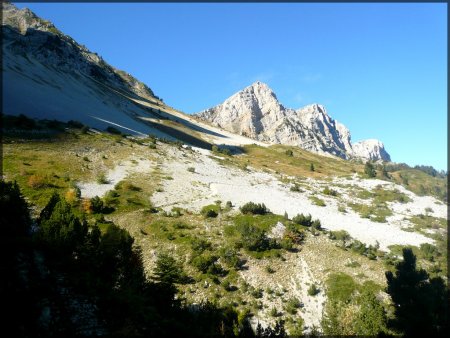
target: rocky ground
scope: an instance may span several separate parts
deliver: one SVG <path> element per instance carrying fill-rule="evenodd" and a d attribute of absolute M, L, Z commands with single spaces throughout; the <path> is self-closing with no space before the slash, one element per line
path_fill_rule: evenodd
<path fill-rule="evenodd" d="M 168 210 L 175 206 L 198 212 L 202 206 L 213 203 L 217 200 L 226 201 L 231 201 L 237 208 L 249 201 L 263 203 L 273 212 L 279 214 L 286 212 L 291 218 L 299 213 L 310 214 L 315 218 L 319 219 L 324 227 L 331 230 L 346 230 L 353 237 L 367 244 L 374 244 L 378 241 L 382 250 L 387 250 L 389 246 L 394 244 L 418 246 L 422 243 L 433 243 L 431 239 L 417 233 L 403 231 L 401 227 L 409 225 L 403 218 L 425 212 L 425 208 L 431 208 L 435 217 L 446 218 L 446 206 L 437 204 L 437 200 L 432 197 L 420 197 L 395 184 L 375 179 L 360 179 L 356 175 L 350 179 L 334 178 L 331 182 L 308 179 L 302 183 L 303 193 L 291 192 L 289 184 L 284 183 L 274 174 L 256 171 L 251 169 L 247 170 L 223 166 L 210 156 L 208 151 L 197 149 L 191 150 L 168 148 L 164 160 L 160 165 L 162 170 L 174 179 L 164 181 L 162 191 L 155 193 L 152 197 L 153 204 Z M 357 214 L 347 207 L 346 213 L 338 212 L 339 200 L 331 196 L 323 196 L 319 193 L 327 186 L 339 191 L 347 202 L 357 199 L 350 193 L 353 186 L 370 190 L 379 185 L 386 189 L 395 189 L 408 195 L 411 199 L 409 203 L 390 202 L 388 203 L 394 214 L 388 218 L 386 223 L 374 222 Z M 320 196 L 326 203 L 325 207 L 314 205 L 310 199 L 312 195 Z M 343 183 L 346 187 L 334 187 Z M 194 172 L 190 172 L 187 168 L 193 168 Z"/>
<path fill-rule="evenodd" d="M 310 214 L 321 221 L 323 227 L 330 230 L 346 230 L 353 237 L 367 244 L 375 244 L 378 240 L 381 250 L 388 250 L 389 244 L 416 245 L 434 241 L 419 233 L 401 230 L 409 225 L 406 217 L 428 212 L 435 217 L 446 218 L 446 206 L 431 197 L 420 197 L 393 183 L 375 179 L 361 179 L 356 174 L 351 177 L 341 178 L 336 177 L 326 180 L 305 179 L 298 182 L 303 192 L 296 192 L 289 190 L 296 178 L 282 177 L 278 174 L 222 165 L 217 156 L 206 150 L 186 147 L 177 147 L 158 143 L 157 157 L 151 160 L 135 155 L 125 160 L 105 174 L 109 183 L 86 182 L 78 184 L 83 197 L 102 196 L 121 180 L 145 173 L 156 171 L 161 172 L 160 186 L 151 197 L 152 204 L 167 211 L 177 206 L 197 213 L 203 206 L 219 201 L 232 201 L 234 207 L 230 214 L 236 213 L 239 207 L 249 201 L 264 203 L 272 212 L 292 217 L 299 213 Z M 308 237 L 300 252 L 286 254 L 284 260 L 274 263 L 275 276 L 266 271 L 267 261 L 249 258 L 246 264 L 248 268 L 239 272 L 240 279 L 255 288 L 261 288 L 265 290 L 262 300 L 266 306 L 251 321 L 255 327 L 259 322 L 264 326 L 273 324 L 274 319 L 270 312 L 274 308 L 280 311 L 285 311 L 286 302 L 294 297 L 300 300 L 302 304 L 298 311 L 304 322 L 305 333 L 314 327 L 319 328 L 326 299 L 326 290 L 324 282 L 331 271 L 342 271 L 361 281 L 371 280 L 380 285 L 385 285 L 384 274 L 373 262 L 362 256 L 356 258 L 361 269 L 357 272 L 347 265 L 350 261 L 349 254 L 337 247 L 324 235 Z M 410 199 L 408 203 L 392 202 L 387 203 L 393 214 L 386 218 L 387 223 L 378 223 L 362 217 L 347 206 L 345 213 L 338 210 L 339 206 L 354 202 L 370 204 L 372 200 L 355 197 L 355 190 L 371 191 L 381 188 L 387 190 L 395 190 L 404 194 Z M 137 238 L 142 248 L 147 265 L 153 265 L 156 258 L 155 244 L 147 237 L 140 236 L 141 226 L 128 213 L 113 220 L 119 224 L 126 223 L 129 231 Z M 333 188 L 340 194 L 336 197 L 321 194 L 325 187 Z M 311 196 L 319 197 L 327 203 L 323 208 L 313 203 Z M 308 289 L 314 283 L 320 291 L 315 295 L 308 295 Z M 274 225 L 272 235 L 276 236 L 282 229 L 282 224 Z"/>

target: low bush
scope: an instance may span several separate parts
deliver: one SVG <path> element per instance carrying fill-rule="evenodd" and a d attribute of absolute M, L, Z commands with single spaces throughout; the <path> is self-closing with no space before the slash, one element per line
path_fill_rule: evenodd
<path fill-rule="evenodd" d="M 263 289 L 259 288 L 252 290 L 251 293 L 252 297 L 257 298 L 255 299 L 259 299 L 263 297 Z"/>
<path fill-rule="evenodd" d="M 104 205 L 102 200 L 97 196 L 94 197 L 90 199 L 91 205 L 91 209 L 93 213 L 101 213 L 103 209 Z"/>
<path fill-rule="evenodd" d="M 433 262 L 434 261 L 436 256 L 439 255 L 439 250 L 438 252 L 437 247 L 428 243 L 422 243 L 420 246 L 420 251 L 423 257 L 427 260 L 431 262 Z"/>
<path fill-rule="evenodd" d="M 220 258 L 223 263 L 230 268 L 239 269 L 241 268 L 244 262 L 240 258 L 238 253 L 235 249 L 230 247 L 227 247 L 220 250 Z"/>
<path fill-rule="evenodd" d="M 109 182 L 110 181 L 106 178 L 105 174 L 100 174 L 97 178 L 97 183 L 100 184 L 108 184 Z"/>
<path fill-rule="evenodd" d="M 320 292 L 320 289 L 313 283 L 308 289 L 307 291 L 309 296 L 314 296 Z"/>
<path fill-rule="evenodd" d="M 268 250 L 279 247 L 275 240 L 271 239 L 267 237 L 266 232 L 257 227 L 256 226 L 244 223 L 237 226 L 237 230 L 240 235 L 240 239 L 239 244 L 246 249 L 250 251 L 255 251 L 260 252 Z"/>
<path fill-rule="evenodd" d="M 336 190 L 328 188 L 329 187 L 325 187 L 323 191 L 322 190 L 323 194 L 331 196 L 338 196 L 338 192 Z"/>
<path fill-rule="evenodd" d="M 219 206 L 215 204 L 211 204 L 211 205 L 204 206 L 201 210 L 201 213 L 204 217 L 209 218 L 213 218 L 217 217 L 220 210 L 220 208 Z"/>
<path fill-rule="evenodd" d="M 269 211 L 263 202 L 261 205 L 260 203 L 249 202 L 240 207 L 240 211 L 244 214 L 255 214 L 264 215 L 268 213 L 269 213 Z"/>
<path fill-rule="evenodd" d="M 292 221 L 296 224 L 308 227 L 311 227 L 317 230 L 321 230 L 321 224 L 320 220 L 317 219 L 313 221 L 311 215 L 309 214 L 306 216 L 302 214 L 297 214 L 297 215 L 293 217 Z"/>
<path fill-rule="evenodd" d="M 223 147 L 222 148 L 217 146 L 218 145 L 213 145 L 211 149 L 211 150 L 213 153 L 222 154 L 227 156 L 231 156 L 232 154 L 230 150 L 230 149 Z"/>
<path fill-rule="evenodd" d="M 34 189 L 38 189 L 47 187 L 48 185 L 48 183 L 46 177 L 36 174 L 32 174 L 28 179 L 28 186 Z"/>
<path fill-rule="evenodd" d="M 217 264 L 218 256 L 210 254 L 211 253 L 204 253 L 202 254 L 194 257 L 191 262 L 193 266 L 203 273 L 208 273 L 213 275 L 217 275 L 222 273 L 223 271 L 220 266 L 220 265 Z"/>
<path fill-rule="evenodd" d="M 287 312 L 293 315 L 296 314 L 297 310 L 302 306 L 301 302 L 296 298 L 294 297 L 292 298 L 291 298 L 286 302 L 285 309 Z"/>
<path fill-rule="evenodd" d="M 272 274 L 276 272 L 272 267 L 268 265 L 268 266 L 265 267 L 265 271 L 270 274 Z"/>
<path fill-rule="evenodd" d="M 206 240 L 205 239 L 195 238 L 191 240 L 191 247 L 194 253 L 197 254 L 202 254 L 204 251 L 209 250 L 212 248 L 212 244 Z"/>
<path fill-rule="evenodd" d="M 281 313 L 274 307 L 272 307 L 270 311 L 270 315 L 273 317 L 277 317 L 281 316 Z"/>

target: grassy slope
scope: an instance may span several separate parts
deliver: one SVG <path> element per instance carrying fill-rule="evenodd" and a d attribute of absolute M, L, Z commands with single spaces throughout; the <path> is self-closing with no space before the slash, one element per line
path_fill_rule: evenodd
<path fill-rule="evenodd" d="M 236 250 L 241 259 L 246 260 L 255 267 L 261 281 L 268 280 L 283 286 L 273 288 L 280 296 L 273 296 L 265 289 L 261 299 L 254 296 L 255 288 L 245 283 L 241 273 L 233 268 L 226 267 L 226 275 L 216 278 L 210 275 L 200 273 L 190 262 L 192 251 L 191 244 L 194 238 L 203 238 L 211 243 L 210 253 L 219 255 L 222 248 L 233 247 L 236 239 L 232 232 L 226 230 L 242 222 L 249 222 L 267 231 L 284 217 L 275 215 L 259 216 L 245 216 L 224 212 L 218 218 L 206 219 L 201 216 L 182 211 L 180 216 L 172 217 L 161 212 L 151 214 L 149 198 L 163 179 L 170 179 L 157 168 L 147 175 L 137 175 L 127 178 L 118 185 L 116 191 L 118 196 L 110 198 L 109 202 L 116 210 L 104 217 L 129 230 L 143 250 L 144 261 L 148 272 L 152 270 L 158 252 L 166 250 L 181 259 L 187 273 L 194 278 L 194 282 L 180 287 L 181 293 L 187 300 L 197 302 L 207 299 L 233 304 L 242 310 L 246 309 L 254 313 L 262 312 L 267 313 L 277 300 L 289 297 L 283 292 L 290 280 L 285 273 L 292 270 L 292 265 L 300 257 L 306 260 L 314 274 L 324 283 L 331 274 L 342 271 L 353 276 L 359 284 L 373 280 L 379 288 L 384 287 L 384 263 L 379 260 L 370 260 L 349 250 L 341 249 L 323 233 L 316 237 L 309 234 L 297 253 L 280 249 L 274 250 L 263 255 L 256 255 L 241 249 Z M 29 201 L 39 209 L 44 206 L 53 190 L 64 194 L 74 182 L 96 179 L 99 175 L 132 155 L 156 160 L 157 154 L 164 155 L 158 145 L 153 150 L 147 145 L 115 135 L 101 134 L 83 134 L 76 130 L 53 133 L 50 139 L 43 138 L 35 140 L 13 137 L 5 138 L 3 148 L 5 177 L 9 180 L 17 180 Z M 282 174 L 303 177 L 325 178 L 332 175 L 345 176 L 354 173 L 363 174 L 363 165 L 342 160 L 319 156 L 294 147 L 276 146 L 265 148 L 251 145 L 245 147 L 246 156 L 226 156 L 224 162 L 239 166 L 250 165 L 256 168 L 276 171 Z M 412 169 L 416 176 L 409 179 L 410 185 L 421 179 L 424 185 L 441 181 L 422 176 L 427 175 Z M 44 186 L 36 188 L 30 187 L 30 177 L 34 175 L 42 178 Z M 235 291 L 227 291 L 223 285 L 225 279 L 236 287 Z M 278 306 L 285 319 L 295 320 L 297 315 L 289 315 Z M 433 267 L 431 263 L 421 258 L 422 266 Z M 271 265 L 276 272 L 270 273 L 264 269 Z M 288 149 L 293 150 L 293 157 L 286 155 Z M 417 220 L 418 227 L 422 227 L 421 220 Z M 311 162 L 316 171 L 310 171 Z M 210 285 L 206 289 L 205 282 Z"/>
<path fill-rule="evenodd" d="M 309 177 L 313 178 L 326 179 L 331 176 L 350 176 L 356 173 L 362 177 L 365 177 L 364 170 L 364 165 L 356 161 L 349 161 L 338 158 L 318 155 L 296 147 L 280 145 L 273 145 L 267 148 L 255 145 L 248 145 L 243 147 L 246 155 L 242 156 L 226 157 L 224 163 L 237 165 L 241 167 L 250 166 L 262 170 L 269 170 L 284 175 L 293 176 L 299 178 Z M 377 170 L 377 178 L 393 182 L 400 185 L 413 192 L 420 195 L 431 195 L 443 201 L 446 201 L 447 189 L 447 180 L 443 178 L 433 177 L 417 169 L 402 169 L 390 173 L 391 179 L 382 176 L 381 170 Z M 294 153 L 292 157 L 285 153 L 290 150 Z M 314 167 L 314 171 L 310 171 L 311 163 Z"/>
<path fill-rule="evenodd" d="M 11 180 L 17 180 L 27 198 L 38 207 L 43 207 L 54 190 L 63 193 L 77 181 L 91 181 L 115 166 L 122 160 L 130 157 L 132 153 L 136 156 L 151 158 L 154 150 L 137 144 L 120 136 L 104 134 L 83 134 L 75 130 L 53 134 L 51 138 L 34 140 L 19 138 L 5 137 L 3 145 L 3 168 L 6 179 Z M 37 185 L 32 183 L 34 179 L 38 181 Z"/>

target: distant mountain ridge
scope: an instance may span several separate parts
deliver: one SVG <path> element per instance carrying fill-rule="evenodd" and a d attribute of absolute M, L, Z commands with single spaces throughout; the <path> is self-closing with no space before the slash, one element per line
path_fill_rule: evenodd
<path fill-rule="evenodd" d="M 195 114 L 196 117 L 231 132 L 247 136 L 256 140 L 277 144 L 294 145 L 310 151 L 325 155 L 332 155 L 347 159 L 357 157 L 372 160 L 379 160 L 390 161 L 390 156 L 385 149 L 383 143 L 377 140 L 366 140 L 352 144 L 350 131 L 346 127 L 329 116 L 323 106 L 319 104 L 312 104 L 296 110 L 284 107 L 278 100 L 275 94 L 267 84 L 258 81 L 236 93 L 227 99 L 223 103 Z"/>

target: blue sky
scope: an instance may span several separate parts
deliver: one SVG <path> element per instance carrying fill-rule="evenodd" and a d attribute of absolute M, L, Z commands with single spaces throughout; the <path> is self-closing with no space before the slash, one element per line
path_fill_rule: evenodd
<path fill-rule="evenodd" d="M 351 132 L 353 142 L 375 137 L 383 141 L 394 162 L 432 165 L 438 169 L 447 169 L 447 4 L 406 3 L 402 4 L 380 3 L 359 4 L 301 3 L 286 4 L 269 3 L 226 4 L 212 3 L 208 4 L 104 3 L 97 4 L 67 3 L 59 4 L 23 3 L 17 7 L 28 7 L 38 15 L 51 21 L 61 30 L 103 57 L 108 63 L 133 75 L 145 83 L 168 104 L 187 113 L 197 112 L 220 103 L 234 93 L 258 80 L 265 82 L 273 89 L 281 103 L 290 108 L 298 108 L 311 103 L 324 104 L 330 116 L 347 126 Z"/>

